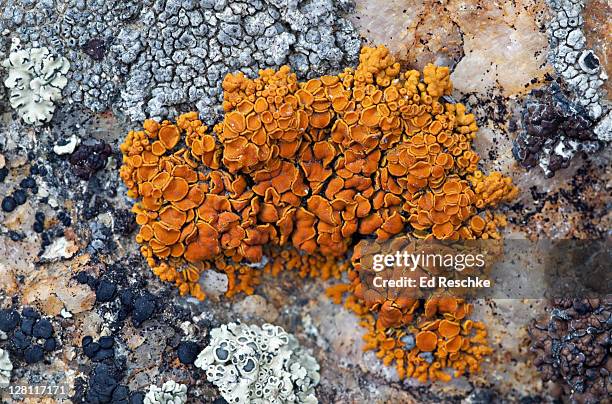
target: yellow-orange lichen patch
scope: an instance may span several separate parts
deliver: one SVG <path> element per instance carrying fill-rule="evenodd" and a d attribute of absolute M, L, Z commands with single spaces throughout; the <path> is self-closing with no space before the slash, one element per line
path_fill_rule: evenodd
<path fill-rule="evenodd" d="M 490 206 L 495 206 L 500 203 L 510 201 L 516 197 L 518 193 L 518 189 L 512 185 L 512 180 L 508 177 L 504 177 L 498 172 L 494 172 L 487 176 L 484 176 L 482 172 L 477 169 L 469 178 L 473 184 L 476 200 L 476 205 L 478 208 L 482 208 Z"/>
<path fill-rule="evenodd" d="M 228 296 L 240 292 L 252 293 L 259 280 L 258 271 L 245 264 L 269 257 L 268 271 L 278 274 L 284 265 L 311 276 L 334 276 L 347 266 L 338 264 L 361 237 L 385 240 L 402 233 L 416 239 L 458 239 L 499 238 L 498 228 L 505 224 L 504 218 L 489 211 L 498 204 L 511 200 L 518 192 L 509 179 L 496 172 L 486 176 L 476 168 L 480 157 L 471 149 L 478 125 L 462 104 L 444 102 L 452 89 L 449 68 L 427 65 L 422 74 L 414 70 L 404 72 L 385 47 L 365 48 L 361 52 L 359 65 L 340 74 L 300 82 L 288 67 L 262 70 L 257 78 L 248 78 L 242 73 L 228 74 L 223 81 L 225 118 L 210 131 L 193 111 L 177 117 L 176 122 L 145 120 L 142 130 L 130 132 L 121 147 L 124 158 L 120 173 L 130 197 L 138 199 L 133 209 L 141 229 L 136 238 L 149 264 L 161 279 L 175 283 L 181 292 L 204 298 L 199 282 L 201 272 L 215 268 L 229 275 Z M 351 307 L 362 316 L 371 315 L 373 332 L 386 335 L 376 347 L 384 347 L 385 362 L 401 363 L 402 372 L 422 379 L 446 379 L 441 369 L 450 366 L 459 372 L 475 368 L 486 348 L 474 348 L 470 332 L 481 332 L 477 324 L 465 326 L 470 309 L 467 303 L 440 298 L 424 302 L 417 299 L 397 299 L 367 290 L 357 276 L 351 276 Z M 427 364 L 413 351 L 403 355 L 395 327 L 414 327 L 422 347 L 431 347 L 434 333 L 437 339 L 432 352 L 441 359 Z M 461 334 L 452 336 L 456 328 L 442 321 L 460 322 Z"/>
<path fill-rule="evenodd" d="M 435 380 L 450 381 L 452 376 L 448 373 L 448 369 L 454 370 L 453 376 L 458 377 L 466 373 L 478 373 L 483 358 L 491 353 L 491 349 L 486 344 L 486 332 L 484 324 L 470 320 L 459 320 L 453 313 L 448 312 L 443 316 L 438 312 L 440 305 L 456 307 L 469 306 L 461 300 L 450 297 L 430 298 L 424 303 L 429 310 L 423 310 L 417 299 L 417 309 L 411 308 L 412 316 L 406 327 L 400 327 L 397 323 L 391 327 L 385 326 L 375 319 L 374 314 L 365 307 L 351 295 L 344 304 L 362 317 L 362 324 L 368 331 L 364 337 L 366 350 L 375 350 L 377 355 L 387 366 L 394 363 L 400 377 L 413 377 L 420 381 Z M 462 310 L 458 315 L 463 315 L 466 310 Z M 454 325 L 461 323 L 459 330 Z M 431 355 L 428 359 L 422 355 Z M 453 324 L 449 326 L 445 321 Z M 455 303 L 450 303 L 451 298 Z"/>
<path fill-rule="evenodd" d="M 345 305 L 363 318 L 362 324 L 368 328 L 368 333 L 364 337 L 366 344 L 365 349 L 377 350 L 377 355 L 388 365 L 394 363 L 401 377 L 413 377 L 419 380 L 450 380 L 451 376 L 448 370 L 454 370 L 454 376 L 478 372 L 481 360 L 492 351 L 486 344 L 486 331 L 483 324 L 475 322 L 469 319 L 473 307 L 463 299 L 440 292 L 425 299 L 415 297 L 411 288 L 394 288 L 376 287 L 371 276 L 381 276 L 386 277 L 385 273 L 374 273 L 368 259 L 373 254 L 385 254 L 389 252 L 406 251 L 408 247 L 420 251 L 428 245 L 423 243 L 418 248 L 414 243 L 414 239 L 403 237 L 396 237 L 390 242 L 369 244 L 365 239 L 358 243 L 354 249 L 348 277 L 352 282 L 348 290 L 354 293 L 345 300 Z M 428 273 L 435 273 L 436 267 L 419 266 L 410 276 L 417 278 Z M 390 275 L 394 278 L 409 275 L 400 268 L 390 270 Z M 347 290 L 336 285 L 329 293 L 337 301 L 336 291 Z M 436 203 L 431 198 L 422 203 L 422 207 L 426 209 Z"/>
<path fill-rule="evenodd" d="M 444 342 L 444 347 L 450 354 L 458 352 L 461 349 L 464 344 L 464 339 L 461 335 L 457 335 L 448 340 L 448 341 Z"/>

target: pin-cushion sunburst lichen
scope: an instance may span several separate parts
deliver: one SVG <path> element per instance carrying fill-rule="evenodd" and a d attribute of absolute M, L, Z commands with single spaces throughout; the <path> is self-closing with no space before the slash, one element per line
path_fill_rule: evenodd
<path fill-rule="evenodd" d="M 482 209 L 512 198 L 517 193 L 510 180 L 496 173 L 486 177 L 477 168 L 479 157 L 470 146 L 477 130 L 473 114 L 467 114 L 463 105 L 442 102 L 441 96 L 450 94 L 451 86 L 448 68 L 427 65 L 422 74 L 414 70 L 400 73 L 400 66 L 384 47 L 362 49 L 358 68 L 345 70 L 342 74 L 300 82 L 286 65 L 277 71 L 263 69 L 257 79 L 249 79 L 241 73 L 228 75 L 223 82 L 225 118 L 210 133 L 194 112 L 180 116 L 175 123 L 146 120 L 142 131 L 131 131 L 121 148 L 125 160 L 120 172 L 131 197 L 139 199 L 134 208 L 140 229 L 136 238 L 155 273 L 163 279 L 175 282 L 182 292 L 204 298 L 198 280 L 201 272 L 213 267 L 230 275 L 230 294 L 240 290 L 249 292 L 258 279 L 258 272 L 243 263 L 260 261 L 265 254 L 274 261 L 276 248 L 292 248 L 310 255 L 341 258 L 360 237 L 375 237 L 382 240 L 404 232 L 419 238 L 449 239 L 499 237 L 496 220 Z"/>

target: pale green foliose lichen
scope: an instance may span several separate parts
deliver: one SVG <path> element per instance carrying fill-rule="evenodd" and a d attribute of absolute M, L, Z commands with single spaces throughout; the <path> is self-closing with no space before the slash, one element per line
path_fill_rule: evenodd
<path fill-rule="evenodd" d="M 249 326 L 238 323 L 229 323 L 211 331 L 211 343 L 198 356 L 195 365 L 206 371 L 207 380 L 218 387 L 224 399 L 232 404 L 255 403 L 302 403 L 313 404 L 318 402 L 315 396 L 315 387 L 320 381 L 319 366 L 315 359 L 302 348 L 296 338 L 279 327 L 267 323 L 261 327 L 254 325 Z"/>
<path fill-rule="evenodd" d="M 9 386 L 10 382 L 11 374 L 13 367 L 12 363 L 10 359 L 8 351 L 0 349 L 0 388 L 5 388 Z"/>
<path fill-rule="evenodd" d="M 21 48 L 19 40 L 14 39 L 10 54 L 1 64 L 9 71 L 4 83 L 10 92 L 9 100 L 11 105 L 18 113 L 26 123 L 38 125 L 50 121 L 55 110 L 55 105 L 62 97 L 62 90 L 67 84 L 66 74 L 70 66 L 68 60 L 60 56 L 53 55 L 49 49 L 45 47 L 25 49 Z"/>
<path fill-rule="evenodd" d="M 161 388 L 154 385 L 150 386 L 149 390 L 145 396 L 144 400 L 144 404 L 185 404 L 187 401 L 187 386 L 176 382 L 172 380 L 165 382 Z"/>

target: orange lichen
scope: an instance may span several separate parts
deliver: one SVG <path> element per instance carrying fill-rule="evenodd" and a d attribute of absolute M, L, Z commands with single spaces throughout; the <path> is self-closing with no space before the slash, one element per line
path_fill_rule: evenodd
<path fill-rule="evenodd" d="M 377 350 L 377 354 L 387 366 L 394 363 L 400 377 L 413 377 L 420 381 L 435 380 L 449 381 L 451 377 L 444 369 L 454 369 L 453 376 L 458 377 L 468 372 L 478 373 L 482 359 L 493 351 L 486 344 L 486 330 L 483 323 L 462 319 L 471 309 L 470 305 L 461 300 L 450 297 L 430 298 L 425 304 L 426 308 L 421 308 L 416 314 L 416 322 L 409 323 L 406 327 L 385 327 L 376 322 L 371 314 L 351 298 L 347 299 L 347 306 L 353 308 L 363 316 L 362 325 L 369 330 L 364 337 L 366 343 L 364 350 Z M 441 321 L 439 310 L 444 299 L 456 307 L 464 307 L 458 312 L 445 312 Z M 458 314 L 461 319 L 454 317 Z"/>
<path fill-rule="evenodd" d="M 495 206 L 500 203 L 510 201 L 518 195 L 518 189 L 512 185 L 512 181 L 509 177 L 504 177 L 498 172 L 494 172 L 487 176 L 484 176 L 482 172 L 478 170 L 468 177 L 471 182 L 474 189 L 476 200 L 475 204 L 478 208 L 482 208 L 490 206 Z"/>
<path fill-rule="evenodd" d="M 450 338 L 454 337 L 459 334 L 460 328 L 459 323 L 448 320 L 442 320 L 438 326 L 438 328 L 440 335 L 446 338 Z"/>
<path fill-rule="evenodd" d="M 424 352 L 429 352 L 435 350 L 438 341 L 436 334 L 430 331 L 420 331 L 416 336 L 416 345 L 418 349 Z"/>
<path fill-rule="evenodd" d="M 482 243 L 474 241 L 462 243 L 457 251 L 449 242 L 432 240 L 422 241 L 407 235 L 394 237 L 392 241 L 383 243 L 375 240 L 361 240 L 353 250 L 348 276 L 351 285 L 335 286 L 328 294 L 336 301 L 340 300 L 339 291 L 351 292 L 344 305 L 363 317 L 363 323 L 369 330 L 365 337 L 366 344 L 365 349 L 373 349 L 388 364 L 395 363 L 398 372 L 401 377 L 413 377 L 423 380 L 448 380 L 447 368 L 454 369 L 455 376 L 477 372 L 483 357 L 491 352 L 486 343 L 486 331 L 483 324 L 474 322 L 469 319 L 473 307 L 465 299 L 456 297 L 457 292 L 469 295 L 470 290 L 455 289 L 451 291 L 443 288 L 421 291 L 411 288 L 376 286 L 375 277 L 386 279 L 412 278 L 417 281 L 422 276 L 431 277 L 440 275 L 453 278 L 456 274 L 434 264 L 420 264 L 410 269 L 395 266 L 381 272 L 374 271 L 372 267 L 372 256 L 394 254 L 400 252 L 426 254 L 433 252 L 443 255 L 457 253 L 465 254 L 470 249 L 486 252 L 487 262 L 492 263 L 499 252 L 499 242 Z M 465 266 L 458 278 L 462 279 L 475 273 L 486 274 L 486 268 Z M 485 219 L 474 215 L 477 228 Z M 454 185 L 449 185 L 446 190 L 452 194 Z M 408 335 L 413 343 L 404 342 Z M 494 224 L 496 219 L 491 216 L 489 220 Z"/>
<path fill-rule="evenodd" d="M 414 70 L 401 73 L 400 66 L 384 47 L 362 49 L 358 68 L 348 69 L 336 76 L 325 76 L 300 83 L 287 65 L 276 71 L 263 69 L 254 80 L 241 73 L 227 75 L 223 82 L 225 118 L 210 133 L 194 111 L 177 117 L 176 123 L 144 121 L 144 130 L 130 132 L 121 147 L 124 158 L 121 175 L 130 196 L 139 200 L 133 207 L 140 230 L 136 238 L 149 264 L 161 279 L 176 283 L 181 292 L 205 298 L 198 281 L 202 271 L 214 268 L 229 274 L 229 295 L 242 291 L 251 294 L 261 272 L 245 264 L 270 257 L 266 270 L 276 275 L 288 267 L 299 270 L 302 276 L 337 277 L 348 265 L 339 263 L 358 239 L 368 235 L 382 241 L 402 233 L 418 239 L 458 239 L 499 238 L 498 227 L 505 225 L 504 218 L 485 210 L 513 198 L 517 192 L 510 179 L 495 173 L 485 177 L 477 168 L 479 157 L 471 148 L 478 125 L 462 104 L 445 103 L 441 97 L 451 93 L 449 68 L 427 65 L 422 74 Z M 443 379 L 441 368 L 450 365 L 459 371 L 477 368 L 463 353 L 477 361 L 466 329 L 455 335 L 455 325 L 469 313 L 469 304 L 443 298 L 425 303 L 417 299 L 388 300 L 384 295 L 365 304 L 358 276 L 352 275 L 353 284 L 330 292 L 336 301 L 349 287 L 356 295 L 346 303 L 358 313 L 372 319 L 373 333 L 385 335 L 395 325 L 409 325 L 421 317 L 430 323 L 420 326 L 419 346 L 433 349 L 439 360 L 437 367 L 423 365 L 418 358 L 398 352 L 399 346 L 384 339 L 376 344 L 405 365 L 404 374 Z"/>

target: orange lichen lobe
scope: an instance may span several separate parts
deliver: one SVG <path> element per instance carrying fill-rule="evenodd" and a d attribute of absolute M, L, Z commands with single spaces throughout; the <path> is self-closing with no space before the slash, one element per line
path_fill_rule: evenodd
<path fill-rule="evenodd" d="M 432 351 L 436 348 L 437 344 L 437 335 L 430 331 L 420 331 L 416 336 L 416 345 L 418 349 L 424 352 L 428 352 Z"/>

